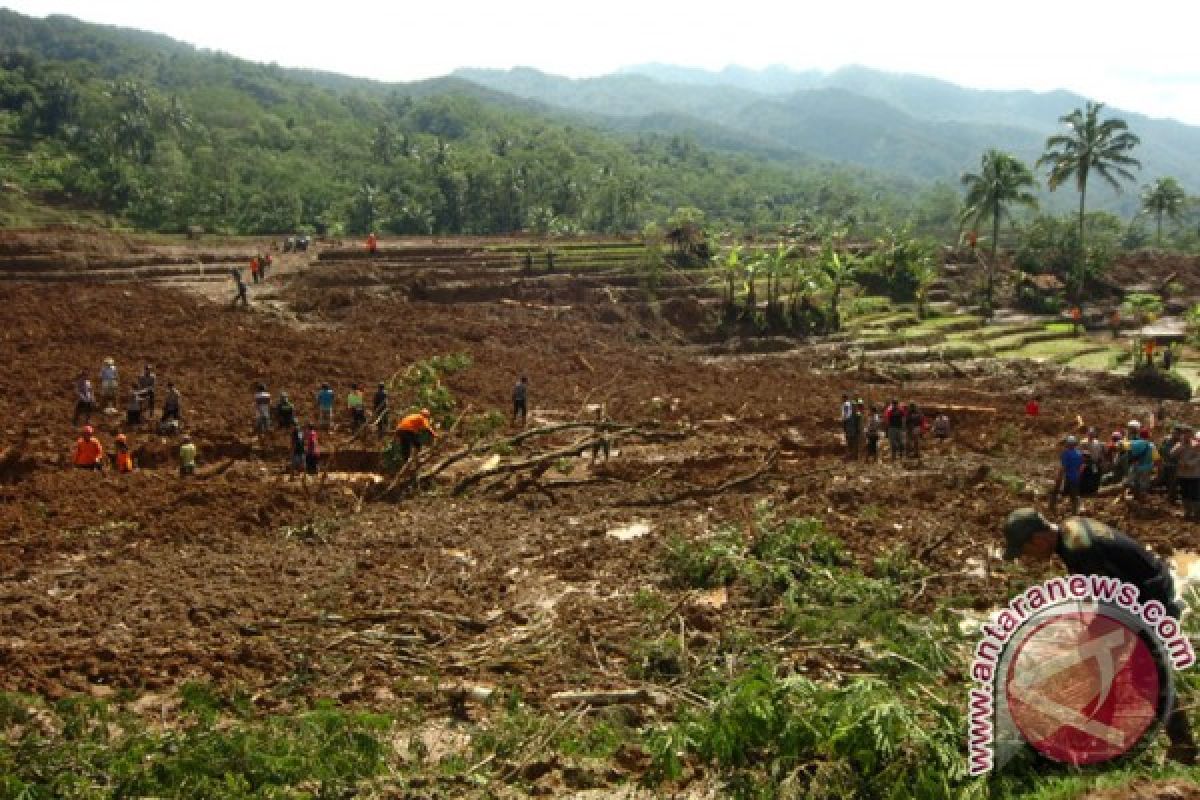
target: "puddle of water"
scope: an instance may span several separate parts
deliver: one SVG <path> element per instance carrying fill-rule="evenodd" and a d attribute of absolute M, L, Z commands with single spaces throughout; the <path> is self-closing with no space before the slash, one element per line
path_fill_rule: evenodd
<path fill-rule="evenodd" d="M 629 541 L 644 536 L 650 532 L 652 528 L 650 524 L 644 521 L 637 520 L 626 526 L 609 529 L 607 535 L 622 541 Z"/>

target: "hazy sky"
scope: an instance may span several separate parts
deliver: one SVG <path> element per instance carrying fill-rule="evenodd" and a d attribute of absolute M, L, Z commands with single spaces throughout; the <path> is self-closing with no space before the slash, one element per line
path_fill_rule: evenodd
<path fill-rule="evenodd" d="M 849 64 L 928 75 L 976 88 L 1068 89 L 1123 109 L 1200 124 L 1200 59 L 1194 52 L 1200 32 L 1200 7 L 1189 0 L 1118 2 L 1111 0 L 1011 0 L 987 3 L 964 0 L 745 0 L 717 3 L 700 0 L 443 0 L 435 2 L 345 0 L 324 3 L 212 0 L 182 3 L 165 0 L 0 0 L 0 5 L 35 16 L 62 13 L 86 20 L 161 32 L 178 39 L 253 60 L 326 70 L 388 81 L 407 81 L 446 74 L 458 67 L 531 66 L 551 73 L 580 77 L 603 74 L 624 66 L 651 61 L 717 69 L 733 63 L 757 69 L 771 64 L 827 70 Z"/>

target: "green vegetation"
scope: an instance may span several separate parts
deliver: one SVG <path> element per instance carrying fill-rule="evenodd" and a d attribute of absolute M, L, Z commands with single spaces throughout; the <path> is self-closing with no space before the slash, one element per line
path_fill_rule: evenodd
<path fill-rule="evenodd" d="M 1156 219 L 1156 244 L 1161 247 L 1162 241 L 1162 225 L 1164 216 L 1172 220 L 1179 220 L 1186 201 L 1186 194 L 1174 177 L 1164 177 L 1157 180 L 1153 185 L 1145 187 L 1142 196 L 1142 206 L 1145 213 L 1154 214 Z"/>
<path fill-rule="evenodd" d="M 990 316 L 994 308 L 994 276 L 1001 218 L 1010 215 L 1010 205 L 1018 204 L 1036 209 L 1037 200 L 1030 190 L 1037 185 L 1033 175 L 1025 164 L 1008 154 L 992 149 L 983 154 L 980 174 L 968 173 L 961 178 L 966 190 L 965 208 L 963 212 L 963 221 L 977 227 L 981 221 L 991 221 L 990 257 L 988 261 L 984 303 L 985 315 Z"/>
<path fill-rule="evenodd" d="M 128 797 L 214 798 L 331 798 L 350 793 L 384 771 L 389 750 L 382 735 L 390 726 L 390 720 L 382 715 L 343 711 L 325 703 L 291 716 L 254 717 L 244 696 L 224 700 L 206 686 L 183 686 L 183 719 L 176 729 L 156 731 L 145 726 L 137 717 L 96 699 L 68 698 L 45 708 L 39 701 L 10 695 L 0 697 L 0 799 L 6 800 L 55 800 Z"/>
<path fill-rule="evenodd" d="M 1139 138 L 1128 131 L 1126 122 L 1118 117 L 1099 121 L 1099 113 L 1105 104 L 1088 101 L 1084 109 L 1076 109 L 1059 119 L 1071 129 L 1069 133 L 1052 135 L 1046 141 L 1045 151 L 1037 166 L 1050 165 L 1049 185 L 1051 191 L 1072 178 L 1079 193 L 1078 234 L 1075 267 L 1071 272 L 1071 287 L 1076 297 L 1081 295 L 1086 277 L 1087 250 L 1085 220 L 1087 181 L 1093 170 L 1116 191 L 1120 191 L 1119 178 L 1132 182 L 1134 176 L 1127 167 L 1141 168 L 1140 162 L 1128 155 L 1140 142 Z"/>
<path fill-rule="evenodd" d="M 713 152 L 683 134 L 601 132 L 561 115 L 531 111 L 529 104 L 454 77 L 398 86 L 263 65 L 199 51 L 160 36 L 81 23 L 61 16 L 39 21 L 0 9 L 0 178 L 40 201 L 101 210 L 144 230 L 180 232 L 194 225 L 209 231 L 250 234 L 304 231 L 335 235 L 376 229 L 394 234 L 487 233 L 526 229 L 549 235 L 640 230 L 650 221 L 665 225 L 676 209 L 696 206 L 713 226 L 777 229 L 808 213 L 835 219 L 862 197 L 890 198 L 895 209 L 905 209 L 910 192 L 852 170 L 754 154 Z M 12 208 L 10 219 L 30 219 L 29 208 Z"/>

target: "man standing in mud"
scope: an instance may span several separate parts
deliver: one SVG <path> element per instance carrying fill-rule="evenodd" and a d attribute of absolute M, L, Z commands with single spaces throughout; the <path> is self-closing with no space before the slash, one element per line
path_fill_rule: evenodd
<path fill-rule="evenodd" d="M 72 426 L 77 426 L 82 416 L 84 423 L 90 423 L 95 406 L 95 397 L 92 383 L 88 377 L 86 370 L 81 369 L 76 379 L 75 386 L 76 400 L 72 422 Z"/>
<path fill-rule="evenodd" d="M 521 428 L 525 426 L 527 417 L 527 406 L 528 384 L 527 376 L 521 375 L 518 381 L 514 386 L 512 391 L 513 413 L 513 423 L 516 424 L 519 416 Z"/>
<path fill-rule="evenodd" d="M 904 454 L 904 413 L 897 399 L 893 399 L 885 411 L 884 416 L 887 432 L 891 460 L 895 461 Z"/>
<path fill-rule="evenodd" d="M 138 387 L 141 394 L 146 412 L 146 419 L 153 419 L 155 406 L 155 392 L 157 379 L 152 365 L 146 363 L 143 374 L 138 378 Z"/>
<path fill-rule="evenodd" d="M 1071 574 L 1113 577 L 1137 587 L 1142 605 L 1157 600 L 1170 616 L 1179 619 L 1182 613 L 1170 571 L 1164 563 L 1134 539 L 1121 531 L 1094 519 L 1072 516 L 1057 524 L 1051 523 L 1035 509 L 1026 507 L 1010 512 L 1003 526 L 1006 547 L 1003 559 L 1010 561 L 1016 559 L 1042 565 L 1056 555 Z M 1186 712 L 1181 709 L 1176 695 L 1175 706 L 1168 717 L 1165 728 L 1171 743 L 1167 756 L 1184 764 L 1196 764 L 1198 754 Z"/>
<path fill-rule="evenodd" d="M 242 277 L 240 270 L 235 268 L 231 270 L 231 275 L 235 283 L 237 292 L 232 305 L 236 308 L 239 302 L 245 307 L 248 308 L 247 288 Z"/>
<path fill-rule="evenodd" d="M 373 398 L 373 417 L 379 438 L 383 438 L 389 426 L 390 415 L 389 406 L 389 397 L 385 382 L 379 382 L 378 386 Z"/>

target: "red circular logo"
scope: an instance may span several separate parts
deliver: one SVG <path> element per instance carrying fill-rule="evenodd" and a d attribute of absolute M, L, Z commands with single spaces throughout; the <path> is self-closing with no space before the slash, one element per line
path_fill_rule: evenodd
<path fill-rule="evenodd" d="M 1113 759 L 1133 749 L 1158 718 L 1161 684 L 1159 665 L 1145 641 L 1125 623 L 1090 610 L 1058 615 L 1038 624 L 1019 644 L 1006 673 L 1006 695 L 1012 722 L 1031 746 L 1048 758 L 1073 765 L 1095 764 Z"/>

